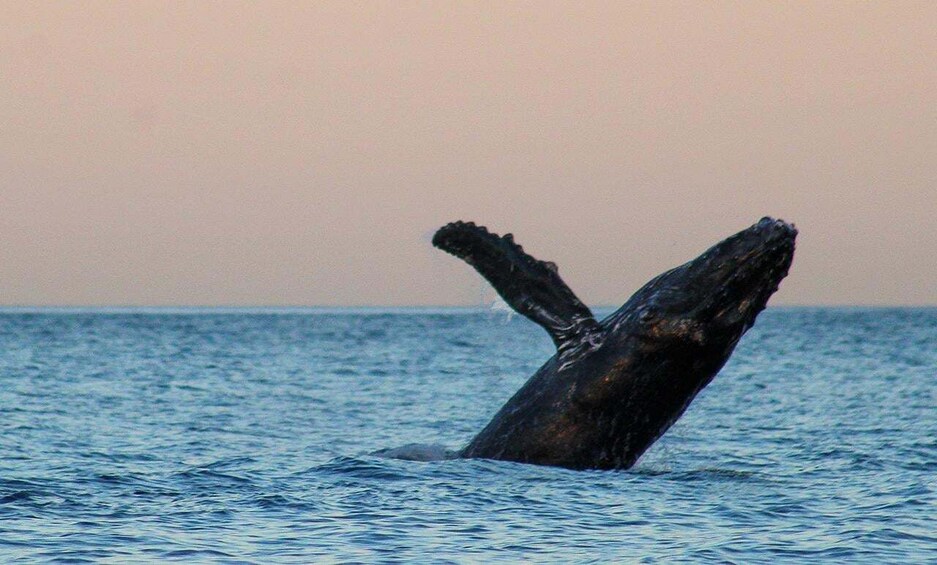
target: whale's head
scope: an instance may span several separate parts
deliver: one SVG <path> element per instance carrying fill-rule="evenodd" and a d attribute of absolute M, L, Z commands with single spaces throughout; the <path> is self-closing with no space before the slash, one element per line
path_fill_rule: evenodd
<path fill-rule="evenodd" d="M 797 231 L 794 226 L 781 220 L 765 217 L 754 225 L 718 243 L 693 260 L 658 276 L 643 287 L 609 320 L 617 326 L 627 326 L 629 332 L 648 339 L 731 351 L 743 333 L 752 326 L 758 313 L 764 309 L 770 296 L 777 290 L 780 282 L 787 274 L 793 258 Z"/>

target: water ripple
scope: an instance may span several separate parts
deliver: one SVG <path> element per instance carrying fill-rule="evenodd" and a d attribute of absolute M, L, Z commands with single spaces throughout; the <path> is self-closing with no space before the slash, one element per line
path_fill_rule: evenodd
<path fill-rule="evenodd" d="M 766 311 L 720 375 L 634 469 L 625 472 L 575 471 L 494 461 L 450 459 L 551 352 L 542 331 L 518 317 L 506 321 L 483 313 L 441 311 L 421 314 L 356 311 L 251 313 L 11 312 L 0 316 L 0 520 L 0 562 L 185 562 L 260 563 L 358 562 L 797 563 L 835 562 L 922 563 L 935 556 L 937 512 L 937 372 L 937 310 L 785 309 Z"/>

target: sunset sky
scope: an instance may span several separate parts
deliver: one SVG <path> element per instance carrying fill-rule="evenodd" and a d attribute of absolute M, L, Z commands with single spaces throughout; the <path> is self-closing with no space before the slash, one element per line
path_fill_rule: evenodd
<path fill-rule="evenodd" d="M 469 267 L 430 246 L 433 230 L 452 219 L 473 220 L 501 233 L 511 232 L 535 257 L 557 262 L 564 279 L 588 304 L 618 305 L 647 280 L 768 214 L 797 223 L 800 233 L 794 266 L 772 304 L 937 304 L 937 2 L 255 2 L 0 2 L 0 305 L 479 305 L 495 296 Z"/>

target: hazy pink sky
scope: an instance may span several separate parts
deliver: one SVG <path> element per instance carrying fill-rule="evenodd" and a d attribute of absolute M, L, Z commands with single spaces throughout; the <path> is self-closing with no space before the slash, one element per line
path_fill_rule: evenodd
<path fill-rule="evenodd" d="M 769 214 L 793 221 L 801 230 L 794 266 L 773 304 L 937 304 L 937 2 L 421 3 L 283 2 L 2 2 L 0 10 L 0 304 L 245 305 L 477 304 L 494 296 L 468 266 L 430 247 L 431 231 L 452 219 L 474 220 L 502 233 L 509 231 L 535 256 L 557 262 L 566 281 L 589 304 L 619 304 L 651 276 L 693 257 L 714 242 Z"/>

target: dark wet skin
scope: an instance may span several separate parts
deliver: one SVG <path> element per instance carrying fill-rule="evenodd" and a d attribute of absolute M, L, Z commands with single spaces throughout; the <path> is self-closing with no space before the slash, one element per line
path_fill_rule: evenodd
<path fill-rule="evenodd" d="M 507 235 L 501 238 L 472 223 L 457 222 L 440 228 L 433 240 L 434 245 L 467 261 L 492 284 L 510 306 L 547 329 L 558 349 L 460 453 L 462 457 L 498 459 L 579 469 L 628 469 L 682 414 L 699 391 L 713 379 L 787 273 L 793 257 L 796 228 L 782 221 L 766 218 L 721 242 L 688 263 L 659 275 L 635 293 L 620 309 L 599 323 L 588 309 L 561 280 L 554 264 L 535 260 Z"/>

